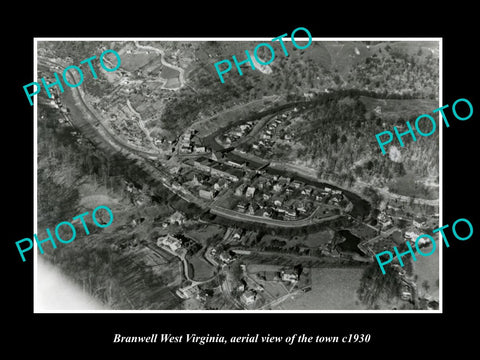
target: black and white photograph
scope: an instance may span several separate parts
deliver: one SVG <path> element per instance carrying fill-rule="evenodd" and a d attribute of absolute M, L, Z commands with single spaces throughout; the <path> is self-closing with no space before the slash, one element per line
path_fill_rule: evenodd
<path fill-rule="evenodd" d="M 257 350 L 299 357 L 302 350 L 319 357 L 353 352 L 359 356 L 408 351 L 422 357 L 433 344 L 440 349 L 473 345 L 474 333 L 463 325 L 473 319 L 475 260 L 478 244 L 476 157 L 478 101 L 472 27 L 465 17 L 460 28 L 445 18 L 438 28 L 407 6 L 393 13 L 363 11 L 351 17 L 322 10 L 317 21 L 297 17 L 250 18 L 245 6 L 237 17 L 225 12 L 213 22 L 206 17 L 166 19 L 174 13 L 142 14 L 142 22 L 129 20 L 141 13 L 123 9 L 123 17 L 92 15 L 62 28 L 52 20 L 46 28 L 25 23 L 25 32 L 7 41 L 16 61 L 8 72 L 10 93 L 3 105 L 14 110 L 5 117 L 4 166 L 7 210 L 4 241 L 8 263 L 5 299 L 11 314 L 7 322 L 9 346 L 45 349 L 49 338 L 52 357 L 73 352 L 90 356 L 166 356 L 171 351 L 183 358 L 191 351 L 198 356 L 261 354 Z"/>

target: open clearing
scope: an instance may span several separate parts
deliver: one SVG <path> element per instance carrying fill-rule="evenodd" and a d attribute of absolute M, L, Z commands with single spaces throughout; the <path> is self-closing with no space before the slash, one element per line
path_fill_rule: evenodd
<path fill-rule="evenodd" d="M 359 285 L 363 270 L 362 268 L 311 268 L 312 290 L 295 298 L 295 300 L 288 299 L 282 304 L 281 308 L 287 310 L 363 310 L 367 308 L 358 300 L 356 292 Z"/>

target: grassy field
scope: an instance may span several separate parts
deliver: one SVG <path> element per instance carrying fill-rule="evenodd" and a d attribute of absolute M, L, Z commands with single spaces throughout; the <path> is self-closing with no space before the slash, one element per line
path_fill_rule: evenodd
<path fill-rule="evenodd" d="M 417 256 L 417 260 L 414 264 L 414 271 L 418 276 L 417 283 L 417 287 L 420 295 L 425 294 L 425 289 L 423 285 L 426 281 L 429 286 L 427 293 L 432 296 L 438 298 L 439 296 L 439 285 L 438 287 L 440 269 L 439 264 L 439 249 L 437 248 L 433 254 L 427 257 Z M 431 245 L 421 250 L 423 251 L 421 252 L 428 253 L 431 251 Z"/>
<path fill-rule="evenodd" d="M 398 100 L 396 99 L 377 99 L 365 96 L 361 96 L 360 99 L 365 105 L 367 112 L 371 112 L 379 105 L 381 109 L 381 118 L 385 120 L 401 119 L 406 121 L 410 119 L 415 118 L 422 114 L 431 114 L 434 109 L 438 108 L 438 105 L 435 100 L 413 99 Z"/>
<path fill-rule="evenodd" d="M 306 235 L 305 237 L 301 238 L 298 239 L 297 245 L 301 246 L 305 246 L 311 248 L 316 248 L 323 244 L 329 243 L 332 239 L 334 234 L 333 235 L 333 231 L 329 230 L 323 230 L 325 231 L 320 231 L 315 233 Z M 293 238 L 294 240 L 299 237 L 296 236 Z"/>
<path fill-rule="evenodd" d="M 210 224 L 201 227 L 192 229 L 185 232 L 185 236 L 190 237 L 196 240 L 202 244 L 202 246 L 206 246 L 209 239 L 215 238 L 221 238 L 225 232 L 225 228 L 219 225 Z"/>
<path fill-rule="evenodd" d="M 321 269 L 315 268 L 311 270 L 312 286 L 312 290 L 293 300 L 290 299 L 282 303 L 281 309 L 290 310 L 363 310 L 365 308 L 358 299 L 356 292 L 359 285 L 362 272 L 362 268 L 323 268 Z"/>
<path fill-rule="evenodd" d="M 178 78 L 169 78 L 164 86 L 164 88 L 169 89 L 174 89 L 180 87 L 180 82 Z"/>
<path fill-rule="evenodd" d="M 177 78 L 178 78 L 180 73 L 176 70 L 172 68 L 167 66 L 163 66 L 163 68 L 160 75 L 162 75 L 160 76 L 166 79 Z"/>
<path fill-rule="evenodd" d="M 208 263 L 204 258 L 199 255 L 196 255 L 188 258 L 188 262 L 190 263 L 193 268 L 193 279 L 198 281 L 202 281 L 206 280 L 210 278 L 214 275 L 214 267 Z"/>
<path fill-rule="evenodd" d="M 137 54 L 123 54 L 121 58 L 121 65 L 125 70 L 130 71 L 135 71 L 141 68 L 146 65 L 151 61 L 156 58 L 158 58 L 158 54 L 152 53 L 153 54 L 139 53 Z"/>

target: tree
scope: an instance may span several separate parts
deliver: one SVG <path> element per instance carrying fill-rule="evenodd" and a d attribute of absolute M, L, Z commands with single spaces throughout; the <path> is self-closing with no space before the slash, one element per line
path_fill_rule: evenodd
<path fill-rule="evenodd" d="M 335 132 L 331 135 L 330 139 L 330 143 L 333 144 L 335 144 L 337 142 L 338 138 L 338 134 Z"/>
<path fill-rule="evenodd" d="M 421 285 L 423 289 L 424 289 L 427 294 L 430 288 L 430 286 L 427 280 L 424 280 Z"/>

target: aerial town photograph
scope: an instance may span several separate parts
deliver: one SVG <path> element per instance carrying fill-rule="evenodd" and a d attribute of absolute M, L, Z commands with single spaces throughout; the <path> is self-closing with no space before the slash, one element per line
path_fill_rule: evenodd
<path fill-rule="evenodd" d="M 94 225 L 91 217 L 83 218 L 91 234 L 81 233 L 81 220 L 71 221 L 77 228 L 77 237 L 70 244 L 57 243 L 56 249 L 45 243 L 44 254 L 38 256 L 38 281 L 42 278 L 40 266 L 54 269 L 97 305 L 97 310 L 226 311 L 392 311 L 439 310 L 441 303 L 440 264 L 438 251 L 427 257 L 395 259 L 381 270 L 374 255 L 397 246 L 399 251 L 439 226 L 440 162 L 439 132 L 413 141 L 411 137 L 403 136 L 404 147 L 393 141 L 381 152 L 375 134 L 396 128 L 407 132 L 406 120 L 413 123 L 420 114 L 429 114 L 440 106 L 440 43 L 432 40 L 314 40 L 306 47 L 307 40 L 297 40 L 299 47 L 285 37 L 286 56 L 279 42 L 268 42 L 275 50 L 275 59 L 265 66 L 253 57 L 255 47 L 265 40 L 157 39 L 120 39 L 94 40 L 36 40 L 36 76 L 51 85 L 72 64 L 83 70 L 82 81 L 74 67 L 67 72 L 67 81 L 78 86 L 52 86 L 37 95 L 37 227 L 40 238 L 45 238 L 45 228 L 55 229 L 55 225 L 103 205 L 113 210 L 113 223 L 104 229 Z M 227 58 L 233 67 L 220 78 L 215 64 Z M 247 60 L 237 67 L 232 57 L 245 61 L 245 50 L 251 52 L 255 70 Z M 258 50 L 258 57 L 266 62 L 270 55 L 266 46 Z M 62 228 L 59 235 L 70 238 L 69 228 Z M 112 69 L 120 61 L 116 71 L 106 71 L 104 65 Z M 81 62 L 96 55 L 95 61 Z"/>

